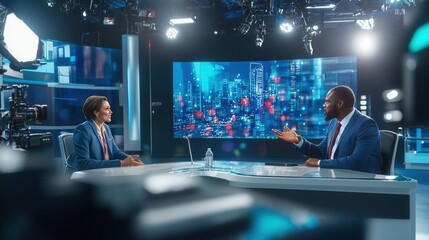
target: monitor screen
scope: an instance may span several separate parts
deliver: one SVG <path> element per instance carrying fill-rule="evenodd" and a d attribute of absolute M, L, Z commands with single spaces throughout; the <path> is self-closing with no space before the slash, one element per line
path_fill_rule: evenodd
<path fill-rule="evenodd" d="M 348 85 L 357 95 L 357 58 L 353 56 L 342 56 L 340 57 L 312 58 L 285 60 L 257 61 L 217 62 L 208 61 L 184 62 L 173 61 L 173 138 L 182 138 L 186 136 L 193 138 L 208 139 L 268 139 L 277 138 L 270 129 L 282 129 L 285 125 L 291 128 L 299 130 L 299 134 L 309 139 L 322 139 L 326 131 L 328 122 L 324 120 L 324 112 L 323 105 L 327 92 L 333 87 L 339 85 Z"/>

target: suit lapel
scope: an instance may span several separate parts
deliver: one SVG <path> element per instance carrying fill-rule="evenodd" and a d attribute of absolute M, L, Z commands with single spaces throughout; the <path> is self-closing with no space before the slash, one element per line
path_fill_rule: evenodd
<path fill-rule="evenodd" d="M 348 136 L 350 132 L 350 130 L 353 126 L 355 123 L 357 119 L 357 111 L 355 111 L 350 119 L 348 123 L 343 131 L 343 132 L 339 140 L 336 152 L 335 151 L 335 156 L 336 154 L 340 148 L 343 139 L 348 139 Z"/>
<path fill-rule="evenodd" d="M 98 131 L 98 129 L 94 122 L 91 120 L 88 121 L 93 131 L 94 135 L 94 137 L 95 135 L 101 147 L 102 148 L 103 148 L 102 141 L 101 137 Z"/>

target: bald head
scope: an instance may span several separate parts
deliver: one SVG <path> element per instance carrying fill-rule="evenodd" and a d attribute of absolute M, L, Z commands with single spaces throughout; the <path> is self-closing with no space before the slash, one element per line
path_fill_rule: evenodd
<path fill-rule="evenodd" d="M 342 100 L 346 109 L 350 109 L 354 107 L 355 101 L 355 96 L 353 91 L 350 87 L 342 85 L 332 88 L 330 91 L 331 92 L 333 97 L 338 100 Z"/>

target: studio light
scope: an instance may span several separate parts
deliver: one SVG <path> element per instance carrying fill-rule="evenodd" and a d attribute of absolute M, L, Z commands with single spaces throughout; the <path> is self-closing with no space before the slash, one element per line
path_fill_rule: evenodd
<path fill-rule="evenodd" d="M 311 27 L 306 27 L 304 34 L 302 38 L 306 52 L 310 55 L 314 54 L 313 53 L 313 51 L 312 42 L 313 38 L 321 34 L 321 31 L 318 25 L 314 25 Z"/>
<path fill-rule="evenodd" d="M 264 20 L 261 20 L 257 30 L 257 34 L 255 42 L 256 46 L 261 47 L 262 47 L 263 41 L 264 43 L 264 39 L 266 32 L 266 26 Z"/>
<path fill-rule="evenodd" d="M 368 19 L 360 19 L 356 20 L 356 24 L 360 26 L 363 30 L 372 30 L 374 28 L 375 24 L 373 17 L 372 17 Z"/>
<path fill-rule="evenodd" d="M 56 1 L 54 0 L 46 0 L 46 2 L 48 6 L 49 7 L 53 7 L 55 5 Z"/>
<path fill-rule="evenodd" d="M 292 32 L 294 28 L 293 26 L 293 22 L 289 21 L 290 20 L 286 20 L 280 24 L 280 29 L 284 32 L 288 33 Z"/>
<path fill-rule="evenodd" d="M 188 18 L 174 18 L 170 19 L 170 24 L 175 25 L 185 24 L 189 24 L 194 23 L 194 20 L 192 18 L 186 17 Z"/>
<path fill-rule="evenodd" d="M 306 51 L 309 55 L 312 55 L 313 53 L 312 43 L 312 39 L 305 36 L 303 39 L 304 46 Z"/>
<path fill-rule="evenodd" d="M 87 20 L 88 16 L 88 11 L 85 9 L 83 9 L 81 13 L 81 16 L 84 21 Z"/>
<path fill-rule="evenodd" d="M 368 115 L 369 110 L 370 112 L 369 106 L 370 98 L 365 95 L 361 95 L 360 97 L 359 106 L 361 113 L 366 114 L 364 115 Z"/>
<path fill-rule="evenodd" d="M 384 114 L 384 121 L 387 122 L 399 122 L 403 119 L 403 115 L 401 111 L 399 110 L 389 110 L 391 111 L 386 111 Z"/>
<path fill-rule="evenodd" d="M 155 11 L 153 9 L 149 9 L 143 8 L 142 9 L 138 9 L 138 17 L 145 18 L 154 18 L 156 15 Z M 194 21 L 190 22 L 188 23 L 194 23 L 192 22 Z"/>
<path fill-rule="evenodd" d="M 10 68 L 17 71 L 25 68 L 30 69 L 35 69 L 41 65 L 40 60 L 42 56 L 43 44 L 37 35 L 20 19 L 16 15 L 0 4 L 0 37 L 1 41 L 0 48 L 0 55 L 10 60 Z"/>
<path fill-rule="evenodd" d="M 429 33 L 429 23 L 424 23 L 424 24 L 418 27 L 413 34 L 408 46 L 408 50 L 412 53 L 417 53 L 429 47 L 429 40 L 427 37 Z"/>
<path fill-rule="evenodd" d="M 317 36 L 321 34 L 321 31 L 318 25 L 313 25 L 309 30 L 309 34 L 314 37 L 315 36 Z"/>
<path fill-rule="evenodd" d="M 376 50 L 377 46 L 377 42 L 375 36 L 371 33 L 373 32 L 362 32 L 361 34 L 356 36 L 355 39 L 354 43 L 356 51 L 359 55 L 368 56 L 372 55 Z"/>
<path fill-rule="evenodd" d="M 242 23 L 239 25 L 238 29 L 241 34 L 247 34 L 251 27 L 255 18 L 255 16 L 252 11 L 249 11 L 249 12 Z"/>
<path fill-rule="evenodd" d="M 383 91 L 382 96 L 382 97 L 384 101 L 389 103 L 390 102 L 397 102 L 401 100 L 402 100 L 403 94 L 401 90 L 399 89 L 389 89 L 391 90 L 387 90 Z"/>
<path fill-rule="evenodd" d="M 172 27 L 169 27 L 166 32 L 166 34 L 167 38 L 171 39 L 175 39 L 177 36 L 179 32 L 176 28 Z"/>
<path fill-rule="evenodd" d="M 113 17 L 107 17 L 107 16 L 103 18 L 103 24 L 106 25 L 114 25 L 115 23 L 115 18 Z"/>
<path fill-rule="evenodd" d="M 319 9 L 333 9 L 337 6 L 334 4 L 328 4 L 326 5 L 312 5 L 306 6 L 306 9 L 312 10 Z"/>

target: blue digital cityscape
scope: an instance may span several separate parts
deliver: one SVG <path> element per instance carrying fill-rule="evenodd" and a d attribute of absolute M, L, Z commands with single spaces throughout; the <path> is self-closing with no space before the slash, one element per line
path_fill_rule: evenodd
<path fill-rule="evenodd" d="M 353 56 L 287 60 L 240 62 L 173 62 L 173 138 L 182 138 L 186 136 L 194 138 L 236 138 L 265 139 L 276 138 L 271 129 L 282 129 L 285 125 L 296 130 L 301 135 L 310 139 L 319 139 L 324 137 L 328 123 L 324 119 L 324 112 L 323 105 L 326 94 L 330 88 L 339 85 L 347 85 L 357 92 L 357 59 Z"/>

